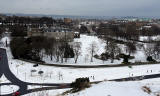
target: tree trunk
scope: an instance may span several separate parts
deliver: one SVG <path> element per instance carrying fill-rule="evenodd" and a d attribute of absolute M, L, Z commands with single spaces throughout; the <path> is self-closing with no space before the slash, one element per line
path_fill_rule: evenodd
<path fill-rule="evenodd" d="M 93 62 L 93 51 L 92 49 L 91 58 L 91 62 Z"/>
<path fill-rule="evenodd" d="M 69 58 L 65 58 L 65 62 L 67 62 L 67 59 Z"/>
<path fill-rule="evenodd" d="M 93 56 L 91 56 L 91 62 L 93 62 Z"/>
<path fill-rule="evenodd" d="M 61 63 L 63 63 L 63 57 L 61 57 Z"/>
<path fill-rule="evenodd" d="M 53 60 L 52 53 L 50 55 L 50 60 L 52 61 Z"/>
<path fill-rule="evenodd" d="M 77 63 L 78 57 L 75 58 L 75 63 Z"/>
<path fill-rule="evenodd" d="M 112 57 L 111 59 L 111 63 L 114 63 L 114 59 Z"/>
<path fill-rule="evenodd" d="M 59 62 L 59 56 L 56 56 L 56 62 Z"/>

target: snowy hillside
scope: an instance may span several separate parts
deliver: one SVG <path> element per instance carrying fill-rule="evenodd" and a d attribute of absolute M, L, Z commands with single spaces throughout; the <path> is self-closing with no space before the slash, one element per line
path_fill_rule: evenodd
<path fill-rule="evenodd" d="M 155 83 L 152 83 L 156 80 L 151 81 L 153 82 L 147 80 L 146 82 L 105 82 L 98 84 L 92 86 L 92 87 L 77 93 L 69 94 L 66 96 L 155 96 L 160 93 L 158 89 L 160 88 L 160 86 L 156 84 L 160 83 L 160 81 Z M 148 94 L 148 93 L 143 91 L 142 88 L 143 86 L 147 86 L 147 87 L 151 88 L 152 93 Z M 155 90 L 156 89 L 158 90 Z"/>

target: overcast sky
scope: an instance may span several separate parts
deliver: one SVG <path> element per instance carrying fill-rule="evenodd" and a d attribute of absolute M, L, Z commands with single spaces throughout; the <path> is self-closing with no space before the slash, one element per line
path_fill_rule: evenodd
<path fill-rule="evenodd" d="M 66 15 L 75 15 L 98 16 L 160 16 L 160 0 L 0 0 L 0 13 L 18 13 L 37 14 L 47 14 Z"/>

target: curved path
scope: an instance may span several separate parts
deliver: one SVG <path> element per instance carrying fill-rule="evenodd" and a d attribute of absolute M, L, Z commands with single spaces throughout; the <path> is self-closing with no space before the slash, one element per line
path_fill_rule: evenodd
<path fill-rule="evenodd" d="M 159 78 L 160 78 L 160 74 L 150 74 L 152 75 L 147 75 L 137 76 L 124 78 L 116 79 L 108 80 L 111 81 L 116 81 L 120 82 L 121 81 L 136 81 L 148 79 Z"/>
<path fill-rule="evenodd" d="M 17 90 L 21 92 L 25 92 L 25 91 L 27 88 L 27 84 L 24 82 L 20 80 L 10 71 L 7 58 L 6 51 L 5 49 L 1 49 L 0 52 L 0 57 L 1 55 L 0 60 L 1 58 L 0 62 L 1 72 L 1 76 L 4 74 L 7 79 L 11 82 L 14 84 L 12 85 L 16 85 L 19 86 L 19 90 Z"/>
<path fill-rule="evenodd" d="M 143 62 L 137 63 L 123 64 L 117 64 L 113 65 L 115 64 L 103 65 L 70 65 L 64 64 L 66 65 L 60 64 L 50 64 L 42 62 L 38 62 L 24 59 L 18 59 L 32 64 L 37 64 L 47 66 L 59 67 L 74 68 L 103 68 L 118 67 L 123 67 L 131 65 L 132 66 L 147 65 L 160 64 L 160 62 Z"/>
<path fill-rule="evenodd" d="M 55 86 L 54 89 L 59 88 L 63 89 L 59 86 L 65 85 L 64 89 L 65 88 L 69 88 L 70 86 L 70 84 L 68 83 L 63 83 L 59 84 L 55 83 L 56 84 L 51 84 L 43 83 L 45 84 L 37 83 L 30 83 L 19 80 L 11 71 L 9 68 L 7 56 L 6 51 L 5 49 L 0 48 L 0 77 L 1 79 L 2 75 L 6 75 L 4 76 L 12 83 L 4 83 L 0 84 L 0 86 L 5 85 L 15 85 L 19 86 L 19 90 L 18 90 L 21 94 L 22 95 L 29 93 L 31 93 L 33 89 L 28 90 L 28 87 L 26 86 L 31 85 L 38 85 L 47 86 L 51 86 L 51 87 Z M 7 94 L 9 95 L 0 95 L 3 96 L 12 96 L 12 94 Z M 39 91 L 41 90 L 37 90 L 35 91 Z"/>

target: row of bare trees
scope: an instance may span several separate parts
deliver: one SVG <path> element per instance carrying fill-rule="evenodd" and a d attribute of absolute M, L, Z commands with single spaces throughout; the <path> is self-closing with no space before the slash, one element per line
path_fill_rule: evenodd
<path fill-rule="evenodd" d="M 151 25 L 151 28 L 145 28 L 144 25 L 142 26 L 143 25 L 139 26 L 141 25 L 137 26 L 139 25 L 135 23 L 137 22 L 132 22 L 128 23 L 114 23 L 100 24 L 97 32 L 98 35 L 104 35 L 106 36 L 120 38 L 126 40 L 139 40 L 139 37 L 142 36 L 155 36 L 160 35 L 160 29 L 158 25 Z"/>
<path fill-rule="evenodd" d="M 45 44 L 44 51 L 46 55 L 50 56 L 50 59 L 52 62 L 53 58 L 57 61 L 55 62 L 59 62 L 63 63 L 64 61 L 67 62 L 68 58 L 74 58 L 74 62 L 77 63 L 77 61 L 81 53 L 81 44 L 80 42 L 76 42 L 70 43 L 72 42 L 66 42 L 68 41 L 64 39 L 60 40 L 56 40 L 53 38 L 47 38 L 47 42 Z"/>
<path fill-rule="evenodd" d="M 55 60 L 56 58 L 56 62 L 62 61 L 61 62 L 62 64 L 64 60 L 63 59 L 65 56 L 64 57 L 66 50 L 67 52 L 67 47 L 71 47 L 68 45 L 69 44 L 61 41 L 56 41 L 55 39 L 51 38 L 52 39 L 47 39 L 47 42 L 44 49 L 46 54 L 46 55 L 50 56 L 50 60 L 52 61 L 54 56 Z M 68 59 L 65 60 L 66 62 L 67 60 Z"/>

